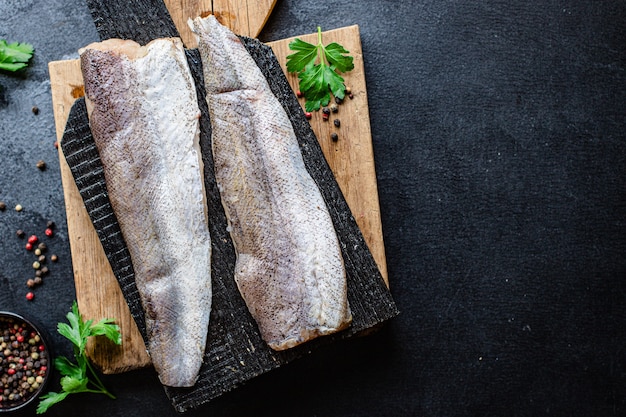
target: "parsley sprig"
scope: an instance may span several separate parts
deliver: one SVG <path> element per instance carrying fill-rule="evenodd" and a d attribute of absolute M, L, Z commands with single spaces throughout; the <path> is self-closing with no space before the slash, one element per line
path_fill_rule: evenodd
<path fill-rule="evenodd" d="M 69 325 L 65 323 L 58 323 L 57 331 L 72 342 L 76 364 L 63 356 L 56 358 L 54 364 L 57 370 L 63 375 L 61 379 L 61 392 L 50 392 L 43 396 L 36 410 L 37 414 L 41 414 L 47 411 L 49 407 L 65 399 L 69 394 L 85 392 L 105 394 L 112 399 L 116 398 L 103 385 L 88 359 L 85 351 L 88 339 L 92 336 L 104 336 L 118 345 L 121 344 L 121 336 L 119 326 L 115 325 L 112 319 L 103 319 L 93 325 L 93 320 L 83 321 L 75 300 L 70 311 L 67 315 Z"/>
<path fill-rule="evenodd" d="M 5 70 L 14 72 L 26 67 L 33 54 L 34 50 L 33 46 L 31 44 L 14 42 L 9 44 L 6 40 L 0 38 L 0 70 Z"/>
<path fill-rule="evenodd" d="M 345 95 L 345 87 L 344 80 L 337 72 L 346 73 L 354 68 L 353 57 L 349 56 L 349 51 L 339 44 L 334 42 L 324 46 L 322 42 L 322 36 L 321 27 L 317 26 L 318 43 L 314 45 L 297 38 L 289 44 L 289 48 L 296 52 L 287 56 L 287 70 L 298 74 L 300 90 L 305 98 L 305 111 L 315 111 L 328 104 L 330 100 L 330 93 L 342 100 Z"/>

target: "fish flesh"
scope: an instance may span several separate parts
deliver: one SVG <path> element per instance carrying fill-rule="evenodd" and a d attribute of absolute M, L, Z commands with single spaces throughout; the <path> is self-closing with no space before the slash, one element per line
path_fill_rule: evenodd
<path fill-rule="evenodd" d="M 147 341 L 147 349 L 161 382 L 171 387 L 186 387 L 195 385 L 202 363 L 206 344 L 211 306 L 211 247 L 199 141 L 199 111 L 195 86 L 186 59 L 182 42 L 177 38 L 156 39 L 143 47 L 133 41 L 112 39 L 89 45 L 79 51 L 91 131 L 102 162 L 108 195 L 130 254 L 137 287 L 145 314 Z"/>
<path fill-rule="evenodd" d="M 212 130 L 212 149 L 217 184 L 228 221 L 228 227 L 236 250 L 235 281 L 248 309 L 258 325 L 262 338 L 273 350 L 285 350 L 320 336 L 336 332 L 347 327 L 352 318 L 347 299 L 346 275 L 338 239 L 327 207 L 318 187 L 307 171 L 289 118 L 259 69 L 237 36 L 211 16 L 188 21 L 198 39 Z"/>

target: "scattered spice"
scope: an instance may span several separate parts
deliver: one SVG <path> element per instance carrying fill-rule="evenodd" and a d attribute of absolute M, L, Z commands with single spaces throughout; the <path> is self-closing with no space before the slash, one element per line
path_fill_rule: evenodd
<path fill-rule="evenodd" d="M 39 160 L 36 165 L 38 169 L 42 171 L 46 169 L 46 164 L 43 160 Z"/>
<path fill-rule="evenodd" d="M 47 246 L 44 242 L 40 242 L 42 243 L 39 243 L 38 248 L 39 249 L 43 252 L 45 252 L 47 250 Z"/>
<path fill-rule="evenodd" d="M 341 98 L 337 96 L 335 96 L 335 102 L 338 104 L 342 104 L 343 102 L 343 98 Z"/>
<path fill-rule="evenodd" d="M 38 242 L 38 237 L 35 235 L 31 235 L 28 239 L 28 243 L 34 244 Z"/>
<path fill-rule="evenodd" d="M 2 201 L 0 201 L 0 211 L 5 211 L 6 207 L 6 204 Z"/>
<path fill-rule="evenodd" d="M 308 121 L 309 120 L 312 118 L 312 113 L 310 112 L 305 112 L 304 115 L 305 113 L 305 117 Z"/>
<path fill-rule="evenodd" d="M 48 229 L 52 229 L 56 226 L 54 222 L 52 221 L 48 221 L 46 226 Z"/>
<path fill-rule="evenodd" d="M 22 205 L 18 204 L 15 207 L 15 211 L 20 212 L 24 209 L 23 208 Z"/>
<path fill-rule="evenodd" d="M 39 108 L 37 106 L 33 106 L 32 108 L 32 112 L 34 115 L 38 115 L 39 113 Z"/>
<path fill-rule="evenodd" d="M 330 114 L 330 109 L 328 107 L 324 107 L 322 110 L 323 114 L 328 115 Z"/>
<path fill-rule="evenodd" d="M 31 278 L 29 279 L 28 279 L 26 283 L 27 287 L 32 288 L 34 288 L 36 285 L 35 280 Z"/>
<path fill-rule="evenodd" d="M 333 132 L 332 134 L 331 132 L 331 136 L 330 134 L 332 140 L 334 141 L 332 142 L 336 142 L 338 141 L 338 137 L 337 133 Z"/>
<path fill-rule="evenodd" d="M 40 262 L 36 261 L 32 264 L 33 269 L 37 270 L 40 269 L 41 265 Z"/>
<path fill-rule="evenodd" d="M 352 93 L 351 88 L 346 86 L 345 91 L 344 89 L 344 93 L 348 95 Z"/>
<path fill-rule="evenodd" d="M 25 232 L 23 230 L 19 229 L 16 232 L 17 237 L 19 238 L 23 238 L 25 236 Z"/>
<path fill-rule="evenodd" d="M 340 120 L 338 119 L 334 119 L 334 121 L 333 122 L 336 127 L 340 127 Z"/>
<path fill-rule="evenodd" d="M 26 243 L 25 248 L 27 251 L 31 251 L 33 249 L 33 245 L 30 243 Z"/>
<path fill-rule="evenodd" d="M 299 89 L 296 93 L 296 94 L 298 98 L 302 98 L 303 96 L 303 94 Z"/>
<path fill-rule="evenodd" d="M 330 107 L 330 109 L 332 113 L 336 113 L 338 112 L 338 108 L 337 104 L 332 104 Z"/>
<path fill-rule="evenodd" d="M 51 254 L 50 260 L 53 262 L 57 262 L 58 260 L 58 256 L 54 254 L 52 256 Z"/>
<path fill-rule="evenodd" d="M 45 229 L 45 232 L 44 232 L 46 236 L 51 237 L 53 236 L 53 230 L 50 228 Z"/>
<path fill-rule="evenodd" d="M 25 297 L 28 301 L 32 301 L 34 298 L 34 293 L 32 292 L 28 292 Z"/>

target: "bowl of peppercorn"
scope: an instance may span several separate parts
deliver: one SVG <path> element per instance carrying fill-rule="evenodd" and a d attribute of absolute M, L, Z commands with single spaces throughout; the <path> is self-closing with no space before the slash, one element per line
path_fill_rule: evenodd
<path fill-rule="evenodd" d="M 43 393 L 49 378 L 52 362 L 48 344 L 41 330 L 31 321 L 20 315 L 9 312 L 0 311 L 0 414 L 23 410 L 33 403 Z"/>

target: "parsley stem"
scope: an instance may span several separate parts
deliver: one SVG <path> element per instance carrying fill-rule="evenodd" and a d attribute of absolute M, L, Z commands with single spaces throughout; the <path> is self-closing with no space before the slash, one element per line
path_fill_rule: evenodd
<path fill-rule="evenodd" d="M 320 63 L 324 65 L 328 65 L 325 56 L 325 50 L 324 46 L 322 42 L 322 33 L 321 28 L 319 25 L 317 28 L 318 39 L 317 52 Z"/>
<path fill-rule="evenodd" d="M 99 378 L 89 361 L 87 361 L 87 366 L 94 379 L 95 380 L 91 381 L 93 385 L 94 385 L 101 391 L 97 391 L 101 393 L 102 393 L 113 399 L 117 398 L 107 390 Z"/>

